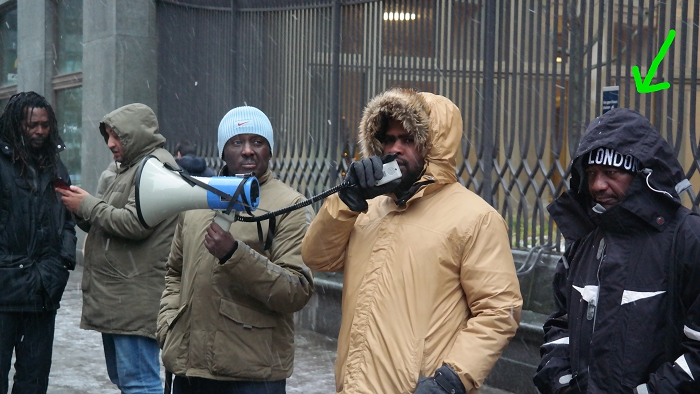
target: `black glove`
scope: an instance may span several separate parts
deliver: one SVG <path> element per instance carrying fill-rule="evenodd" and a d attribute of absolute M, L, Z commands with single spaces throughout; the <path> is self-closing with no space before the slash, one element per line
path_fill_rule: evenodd
<path fill-rule="evenodd" d="M 383 177 L 383 164 L 395 160 L 397 154 L 390 154 L 382 157 L 381 160 L 377 155 L 372 157 L 353 162 L 348 171 L 343 182 L 349 186 L 344 188 L 339 191 L 339 197 L 352 211 L 361 212 L 367 210 L 368 206 L 366 200 L 391 192 L 400 184 L 401 180 L 400 178 L 379 186 L 375 186 L 375 183 Z"/>
<path fill-rule="evenodd" d="M 444 365 L 436 370 L 434 377 L 428 378 L 424 377 L 420 377 L 414 394 L 443 394 L 447 393 L 452 394 L 466 394 L 466 389 L 455 372 L 448 365 Z"/>

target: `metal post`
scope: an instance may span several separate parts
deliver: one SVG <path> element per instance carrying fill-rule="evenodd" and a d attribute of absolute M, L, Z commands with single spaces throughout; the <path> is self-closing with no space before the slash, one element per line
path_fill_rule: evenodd
<path fill-rule="evenodd" d="M 484 54 L 483 59 L 484 67 L 482 84 L 483 88 L 482 127 L 483 136 L 482 141 L 484 148 L 483 165 L 482 198 L 490 204 L 495 206 L 492 181 L 493 164 L 495 155 L 494 142 L 493 119 L 494 97 L 494 68 L 496 37 L 495 30 L 496 10 L 497 2 L 490 0 L 485 0 L 485 25 L 483 33 L 484 41 Z"/>
<path fill-rule="evenodd" d="M 340 148 L 338 143 L 340 130 L 339 120 L 340 92 L 340 54 L 341 46 L 340 42 L 341 36 L 341 9 L 340 0 L 334 0 L 332 11 L 332 59 L 331 82 L 331 106 L 330 110 L 331 132 L 330 138 L 331 152 L 330 181 L 333 186 L 338 181 L 338 163 Z"/>

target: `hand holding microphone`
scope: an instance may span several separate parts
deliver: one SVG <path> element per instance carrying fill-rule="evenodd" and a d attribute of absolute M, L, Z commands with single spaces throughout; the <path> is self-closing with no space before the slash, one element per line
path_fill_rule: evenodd
<path fill-rule="evenodd" d="M 224 230 L 217 223 L 213 222 L 207 229 L 204 239 L 204 245 L 210 253 L 218 259 L 219 259 L 221 264 L 225 263 L 231 257 L 238 247 L 238 242 L 228 230 Z"/>
<path fill-rule="evenodd" d="M 347 173 L 343 182 L 349 186 L 344 188 L 339 191 L 339 197 L 352 211 L 359 212 L 365 211 L 368 207 L 366 200 L 391 192 L 401 183 L 401 173 L 397 166 L 387 166 L 385 175 L 385 163 L 395 162 L 396 154 L 388 154 L 381 158 L 374 156 L 357 161 L 352 163 Z"/>

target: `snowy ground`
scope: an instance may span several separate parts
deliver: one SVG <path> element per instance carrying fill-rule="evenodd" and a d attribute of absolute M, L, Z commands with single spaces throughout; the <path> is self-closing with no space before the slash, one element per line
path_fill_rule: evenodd
<path fill-rule="evenodd" d="M 48 394 L 119 394 L 119 390 L 108 380 L 104 359 L 100 334 L 94 331 L 81 330 L 79 326 L 82 304 L 80 285 L 82 270 L 79 265 L 71 275 L 57 317 L 53 357 Z M 334 393 L 333 363 L 336 356 L 336 340 L 310 331 L 298 331 L 295 337 L 296 348 L 294 373 L 287 381 L 287 394 L 323 394 Z M 503 391 L 483 388 L 481 394 L 509 394 Z M 12 383 L 12 369 L 10 375 L 10 386 Z"/>

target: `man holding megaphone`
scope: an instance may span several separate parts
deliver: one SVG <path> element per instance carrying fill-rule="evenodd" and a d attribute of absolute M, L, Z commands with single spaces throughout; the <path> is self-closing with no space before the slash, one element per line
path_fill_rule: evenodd
<path fill-rule="evenodd" d="M 102 333 L 107 369 L 110 380 L 124 393 L 163 393 L 160 375 L 159 348 L 155 338 L 159 299 L 164 287 L 165 266 L 176 224 L 177 215 L 172 215 L 151 228 L 146 228 L 139 223 L 136 210 L 134 181 L 141 160 L 150 154 L 177 169 L 177 165 L 171 154 L 163 148 L 166 140 L 158 131 L 158 121 L 152 109 L 143 104 L 129 104 L 114 111 L 104 117 L 98 127 L 116 162 L 120 163 L 115 179 L 100 199 L 73 185 L 69 190 L 58 189 L 67 208 L 76 214 L 79 226 L 88 233 L 85 249 L 85 264 L 82 281 L 83 301 L 81 328 L 95 330 Z"/>
<path fill-rule="evenodd" d="M 254 223 L 235 221 L 227 232 L 214 222 L 214 210 L 191 210 L 181 214 L 167 265 L 166 288 L 162 295 L 157 334 L 162 350 L 162 359 L 167 370 L 175 375 L 172 388 L 174 393 L 285 393 L 286 380 L 292 373 L 294 351 L 293 312 L 302 309 L 312 295 L 313 277 L 301 258 L 301 243 L 314 213 L 309 207 L 287 213 L 258 226 Z M 273 177 L 268 167 L 274 145 L 273 130 L 268 117 L 257 108 L 246 106 L 231 109 L 221 121 L 218 132 L 218 154 L 226 163 L 220 174 L 224 177 L 253 172 L 260 184 L 260 210 L 273 211 L 305 200 L 303 196 Z"/>

